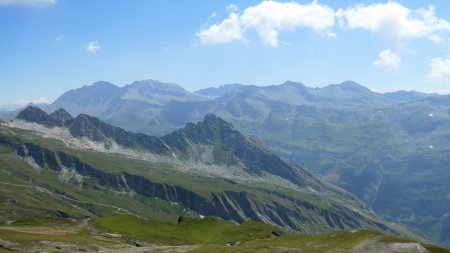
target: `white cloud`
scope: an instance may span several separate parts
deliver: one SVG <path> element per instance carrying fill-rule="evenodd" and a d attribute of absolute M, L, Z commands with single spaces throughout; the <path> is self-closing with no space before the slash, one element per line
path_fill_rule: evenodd
<path fill-rule="evenodd" d="M 38 97 L 40 98 L 32 99 L 21 98 L 17 100 L 12 102 L 13 106 L 14 105 L 24 106 L 27 105 L 31 103 L 36 104 L 42 104 L 49 103 L 49 99 L 45 97 Z"/>
<path fill-rule="evenodd" d="M 201 31 L 197 34 L 200 38 L 201 42 L 205 44 L 215 44 L 226 43 L 234 41 L 247 42 L 248 40 L 243 36 L 246 31 L 253 30 L 257 32 L 263 43 L 273 47 L 277 47 L 279 43 L 278 36 L 279 32 L 284 31 L 292 30 L 299 27 L 305 27 L 310 28 L 323 35 L 334 36 L 330 29 L 334 26 L 334 10 L 315 1 L 310 4 L 300 4 L 296 2 L 287 2 L 283 3 L 269 0 L 264 1 L 257 5 L 249 7 L 242 12 L 244 13 L 238 13 L 238 9 L 234 4 L 226 8 L 229 12 L 229 17 L 217 24 L 212 25 Z"/>
<path fill-rule="evenodd" d="M 30 7 L 47 5 L 56 4 L 57 2 L 57 0 L 0 0 L 0 6 L 17 6 Z"/>
<path fill-rule="evenodd" d="M 430 60 L 430 72 L 428 76 L 428 80 L 433 83 L 438 84 L 450 84 L 450 58 L 444 58 L 438 57 Z"/>
<path fill-rule="evenodd" d="M 273 0 L 267 0 L 247 8 L 241 12 L 236 5 L 230 5 L 226 8 L 230 15 L 220 22 L 206 27 L 197 34 L 203 44 L 219 44 L 235 41 L 248 42 L 245 36 L 248 31 L 255 31 L 264 43 L 270 46 L 275 47 L 279 45 L 279 32 L 290 31 L 300 27 L 309 28 L 322 35 L 333 37 L 337 35 L 333 31 L 337 20 L 341 29 L 364 29 L 378 35 L 391 43 L 391 46 L 397 46 L 400 41 L 412 39 L 425 38 L 440 45 L 445 42 L 446 33 L 450 33 L 450 23 L 442 18 L 437 17 L 433 5 L 425 8 L 411 9 L 395 1 L 389 1 L 385 3 L 378 3 L 367 5 L 357 5 L 335 10 L 328 6 L 320 4 L 316 1 L 306 4 L 301 4 L 295 1 L 287 2 L 280 2 Z"/>
<path fill-rule="evenodd" d="M 401 58 L 394 52 L 390 49 L 387 49 L 379 53 L 379 59 L 375 60 L 372 64 L 375 66 L 380 67 L 385 67 L 389 69 L 396 69 L 400 66 L 401 62 Z"/>
<path fill-rule="evenodd" d="M 202 31 L 197 34 L 200 38 L 201 42 L 207 44 L 221 44 L 236 41 L 246 42 L 246 39 L 244 38 L 242 28 L 239 21 L 239 16 L 235 13 L 230 13 L 229 17 L 221 22 L 220 24 L 216 24 L 212 25 L 207 29 Z"/>
<path fill-rule="evenodd" d="M 96 53 L 99 49 L 100 51 L 101 46 L 100 45 L 97 41 L 92 41 L 94 42 L 90 42 L 85 48 L 85 51 L 91 53 Z"/>
<path fill-rule="evenodd" d="M 363 29 L 368 30 L 394 43 L 407 39 L 420 38 L 428 38 L 435 42 L 439 40 L 438 33 L 446 32 L 450 32 L 450 23 L 435 16 L 435 10 L 433 6 L 413 10 L 393 1 L 388 3 L 365 5 L 359 5 L 345 9 L 339 9 L 336 15 L 340 20 L 339 22 L 342 28 L 357 29 Z"/>

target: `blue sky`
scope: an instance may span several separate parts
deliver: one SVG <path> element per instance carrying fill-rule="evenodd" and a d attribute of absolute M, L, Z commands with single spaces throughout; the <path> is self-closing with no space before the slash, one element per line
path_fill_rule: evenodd
<path fill-rule="evenodd" d="M 379 92 L 403 89 L 429 92 L 450 93 L 450 3 L 446 1 L 270 1 L 138 0 L 0 0 L 0 104 L 23 104 L 30 101 L 51 101 L 65 91 L 103 80 L 122 86 L 136 80 L 152 79 L 178 83 L 190 91 L 230 83 L 239 83 L 260 85 L 279 84 L 287 80 L 298 81 L 314 88 L 348 80 L 353 80 Z"/>

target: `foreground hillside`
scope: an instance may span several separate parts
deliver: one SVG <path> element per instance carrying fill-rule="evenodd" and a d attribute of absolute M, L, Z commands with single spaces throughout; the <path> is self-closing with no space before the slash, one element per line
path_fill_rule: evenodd
<path fill-rule="evenodd" d="M 239 252 L 243 253 L 270 252 L 346 252 L 350 253 L 365 252 L 369 253 L 384 252 L 413 253 L 446 253 L 450 251 L 430 244 L 420 243 L 406 239 L 366 230 L 349 230 L 322 234 L 310 235 L 289 233 L 271 225 L 255 222 L 248 222 L 238 225 L 208 217 L 199 219 L 181 217 L 178 223 L 163 223 L 144 220 L 128 215 L 122 215 L 105 218 L 61 219 L 37 218 L 12 222 L 7 225 L 0 225 L 0 252 L 20 251 L 35 252 L 157 252 L 161 253 L 178 252 Z"/>
<path fill-rule="evenodd" d="M 0 172 L 1 222 L 20 220 L 36 216 L 80 218 L 85 217 L 106 217 L 116 214 L 128 214 L 147 219 L 162 221 L 173 221 L 180 215 L 197 217 L 213 216 L 239 223 L 251 220 L 258 221 L 301 232 L 315 233 L 346 229 L 368 229 L 419 238 L 419 235 L 405 227 L 387 222 L 375 215 L 372 211 L 350 194 L 341 189 L 316 179 L 308 171 L 284 162 L 255 140 L 241 134 L 229 124 L 213 115 L 206 116 L 204 120 L 196 124 L 190 123 L 184 128 L 164 137 L 155 137 L 128 132 L 104 123 L 87 115 L 80 115 L 74 118 L 60 109 L 50 115 L 37 108 L 29 107 L 20 113 L 17 120 L 2 123 L 0 127 Z"/>

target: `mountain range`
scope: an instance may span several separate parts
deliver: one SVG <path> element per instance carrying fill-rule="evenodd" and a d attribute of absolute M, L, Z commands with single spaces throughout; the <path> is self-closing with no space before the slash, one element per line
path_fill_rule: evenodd
<path fill-rule="evenodd" d="M 123 87 L 118 87 L 110 83 L 102 81 L 66 92 L 45 108 L 49 112 L 62 108 L 75 115 L 85 113 L 99 118 L 107 122 L 133 131 L 159 135 L 166 134 L 182 126 L 188 122 L 201 119 L 208 112 L 212 112 L 225 118 L 235 119 L 264 120 L 270 115 L 273 105 L 297 107 L 306 105 L 321 108 L 334 108 L 347 109 L 355 107 L 373 108 L 381 106 L 394 105 L 398 103 L 418 100 L 427 97 L 437 95 L 402 91 L 381 94 L 373 92 L 357 83 L 350 81 L 339 84 L 334 84 L 321 88 L 310 88 L 300 83 L 288 81 L 280 85 L 262 86 L 235 84 L 230 84 L 215 88 L 209 88 L 190 93 L 177 84 L 165 83 L 153 80 L 137 81 Z"/>
<path fill-rule="evenodd" d="M 288 163 L 279 158 L 258 141 L 237 131 L 232 125 L 212 114 L 208 114 L 199 123 L 189 123 L 184 127 L 170 134 L 160 137 L 130 132 L 103 122 L 95 117 L 84 114 L 73 117 L 63 108 L 49 114 L 36 107 L 28 107 L 19 113 L 14 121 L 2 122 L 0 129 L 1 159 L 3 179 L 9 179 L 0 183 L 17 187 L 27 187 L 38 196 L 31 197 L 41 199 L 43 195 L 51 195 L 50 199 L 37 202 L 28 200 L 29 194 L 5 194 L 11 190 L 4 189 L 1 198 L 5 200 L 1 209 L 3 221 L 31 218 L 36 215 L 68 217 L 107 216 L 113 211 L 150 219 L 163 215 L 168 219 L 173 215 L 213 216 L 240 223 L 251 220 L 273 224 L 289 230 L 313 233 L 343 229 L 371 229 L 393 234 L 421 238 L 421 234 L 400 225 L 387 222 L 377 216 L 365 205 L 348 192 L 319 179 L 303 168 Z M 159 210 L 156 214 L 148 210 Z"/>
<path fill-rule="evenodd" d="M 172 136 L 174 143 L 183 142 L 187 133 L 179 129 L 189 122 L 199 121 L 211 113 L 233 124 L 236 130 L 261 141 L 258 145 L 262 147 L 268 146 L 277 155 L 293 164 L 306 168 L 314 174 L 349 191 L 380 215 L 390 221 L 405 223 L 444 245 L 450 246 L 450 211 L 448 161 L 449 153 L 450 96 L 401 91 L 381 94 L 373 92 L 359 84 L 350 81 L 321 88 L 310 88 L 300 83 L 288 81 L 280 85 L 262 86 L 231 84 L 216 88 L 203 89 L 192 93 L 175 84 L 169 84 L 147 79 L 120 88 L 108 82 L 100 82 L 64 93 L 52 105 L 42 108 L 49 113 L 64 107 L 71 115 L 88 114 L 110 124 L 115 125 L 129 131 L 158 136 L 161 140 Z M 245 172 L 253 176 L 251 167 L 234 154 L 209 147 L 208 152 L 197 152 L 204 149 L 204 143 L 196 143 L 192 138 L 187 143 L 193 143 L 188 152 L 172 147 L 171 155 L 188 159 L 190 163 L 201 161 L 212 165 L 227 164 L 248 166 Z M 290 172 L 283 171 L 276 175 L 285 184 L 298 183 L 289 176 Z M 110 140 L 111 136 L 96 130 L 89 134 L 96 140 Z M 192 127 L 192 132 L 202 127 L 189 124 L 186 128 Z M 211 158 L 215 154 L 222 158 L 213 163 Z M 110 149 L 117 148 L 112 142 Z"/>

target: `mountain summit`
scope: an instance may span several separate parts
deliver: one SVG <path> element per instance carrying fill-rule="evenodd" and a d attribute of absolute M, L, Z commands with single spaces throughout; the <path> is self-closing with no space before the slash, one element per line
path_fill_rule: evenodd
<path fill-rule="evenodd" d="M 183 128 L 161 138 L 177 152 L 186 152 L 189 147 L 193 145 L 209 145 L 222 152 L 227 154 L 228 160 L 233 159 L 243 164 L 245 170 L 249 173 L 261 176 L 265 173 L 275 175 L 288 180 L 295 184 L 299 185 L 303 182 L 298 172 L 302 169 L 293 167 L 280 159 L 268 150 L 261 144 L 253 139 L 240 133 L 232 125 L 212 114 L 207 114 L 204 119 L 196 124 L 190 122 Z"/>
<path fill-rule="evenodd" d="M 180 85 L 171 83 L 164 83 L 159 81 L 148 79 L 150 80 L 139 81 L 133 82 L 133 83 L 122 88 L 121 99 L 126 100 L 143 102 L 155 105 L 163 105 L 173 100 L 180 101 L 202 100 L 202 97 L 196 94 L 191 93 L 182 88 Z"/>
<path fill-rule="evenodd" d="M 19 119 L 29 122 L 40 124 L 49 127 L 62 126 L 64 125 L 64 121 L 58 118 L 51 115 L 49 115 L 44 111 L 37 107 L 31 106 L 28 107 L 24 109 L 25 110 L 20 111 L 16 118 Z"/>

